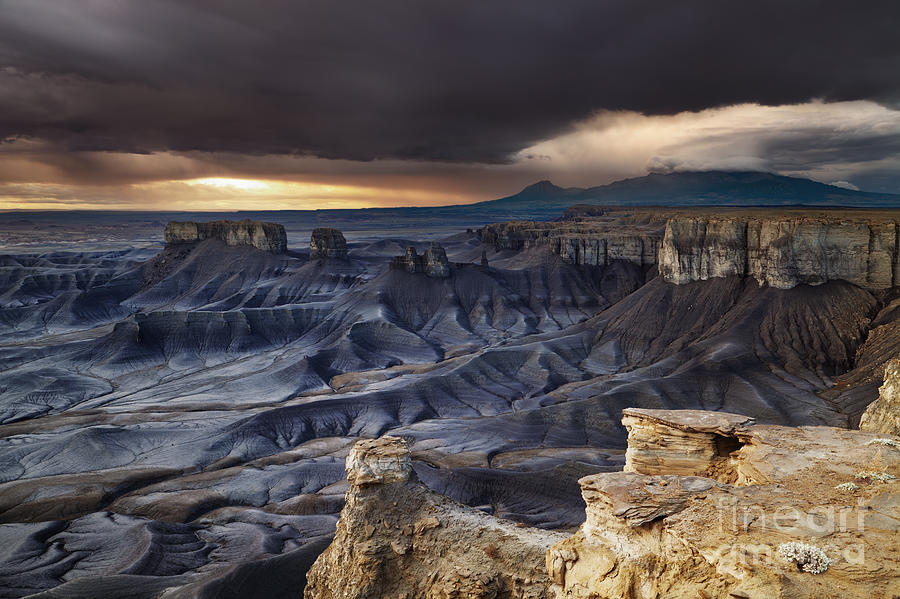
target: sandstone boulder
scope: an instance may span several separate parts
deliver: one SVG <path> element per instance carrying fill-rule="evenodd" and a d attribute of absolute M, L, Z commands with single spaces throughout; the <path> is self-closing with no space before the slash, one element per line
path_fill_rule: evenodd
<path fill-rule="evenodd" d="M 628 432 L 625 471 L 649 474 L 663 474 L 694 475 L 726 477 L 728 472 L 733 472 L 730 462 L 732 458 L 731 454 L 742 446 L 735 432 L 753 424 L 753 419 L 742 415 L 698 410 L 657 410 L 630 408 L 623 411 L 623 423 Z"/>
<path fill-rule="evenodd" d="M 408 480 L 412 471 L 409 449 L 406 442 L 401 438 L 387 436 L 377 439 L 359 441 L 351 450 L 346 460 L 346 470 L 349 483 L 360 487 L 371 484 L 382 484 L 396 482 L 404 482 Z"/>

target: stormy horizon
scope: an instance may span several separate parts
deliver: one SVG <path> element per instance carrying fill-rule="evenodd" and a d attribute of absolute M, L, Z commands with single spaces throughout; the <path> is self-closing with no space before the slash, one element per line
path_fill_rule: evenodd
<path fill-rule="evenodd" d="M 890 2 L 874 2 L 850 11 L 837 2 L 682 4 L 571 2 L 563 10 L 533 2 L 494 3 L 489 6 L 395 2 L 387 5 L 269 2 L 251 6 L 240 2 L 74 2 L 3 0 L 0 15 L 0 204 L 5 209 L 103 209 L 200 210 L 345 208 L 464 204 L 504 197 L 545 178 L 563 187 L 591 187 L 650 173 L 711 170 L 772 172 L 870 192 L 899 193 L 900 135 L 900 56 L 894 36 L 900 21 Z"/>

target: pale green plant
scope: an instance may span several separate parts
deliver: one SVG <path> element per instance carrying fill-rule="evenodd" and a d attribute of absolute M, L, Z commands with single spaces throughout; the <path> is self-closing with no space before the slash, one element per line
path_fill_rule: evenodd
<path fill-rule="evenodd" d="M 896 448 L 900 448 L 900 443 L 892 439 L 886 438 L 877 438 L 873 439 L 866 443 L 866 446 L 877 445 Z"/>
<path fill-rule="evenodd" d="M 890 482 L 896 479 L 896 476 L 890 474 L 885 472 L 867 471 L 861 471 L 856 473 L 856 478 L 862 480 L 883 482 L 885 483 Z"/>

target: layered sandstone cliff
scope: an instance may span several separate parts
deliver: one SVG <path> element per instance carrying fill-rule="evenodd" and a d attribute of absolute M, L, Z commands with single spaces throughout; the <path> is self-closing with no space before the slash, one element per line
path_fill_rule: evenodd
<path fill-rule="evenodd" d="M 879 398 L 868 407 L 862 415 L 860 422 L 860 429 L 863 430 L 900 436 L 900 358 L 894 358 L 884 365 L 884 383 L 879 389 Z"/>
<path fill-rule="evenodd" d="M 623 260 L 645 267 L 658 264 L 659 271 L 666 281 L 678 284 L 729 276 L 752 277 L 761 284 L 786 289 L 802 284 L 816 285 L 832 280 L 844 280 L 871 290 L 900 286 L 900 215 L 897 211 L 757 209 L 737 208 L 641 208 L 582 207 L 571 208 L 562 220 L 554 222 L 515 221 L 491 224 L 479 230 L 482 242 L 495 248 L 520 251 L 532 248 L 544 248 L 571 264 L 604 266 L 615 260 Z"/>
<path fill-rule="evenodd" d="M 761 284 L 786 289 L 801 284 L 819 284 L 832 280 L 844 280 L 869 289 L 883 289 L 900 285 L 900 264 L 898 260 L 898 240 L 900 236 L 900 219 L 888 217 L 869 217 L 837 213 L 815 217 L 787 216 L 763 217 L 674 217 L 667 222 L 659 253 L 659 272 L 667 281 L 679 284 L 716 277 L 737 276 L 751 277 Z"/>
<path fill-rule="evenodd" d="M 186 222 L 171 221 L 166 225 L 164 236 L 167 246 L 194 243 L 208 239 L 218 239 L 230 246 L 250 246 L 262 250 L 274 253 L 284 253 L 287 249 L 287 237 L 284 227 L 280 224 L 256 221 L 246 220 L 238 221 Z"/>

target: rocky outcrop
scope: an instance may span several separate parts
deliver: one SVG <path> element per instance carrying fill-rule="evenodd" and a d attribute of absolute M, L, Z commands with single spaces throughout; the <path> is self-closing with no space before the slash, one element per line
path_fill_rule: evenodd
<path fill-rule="evenodd" d="M 712 412 L 697 410 L 651 410 L 630 408 L 623 410 L 622 422 L 628 432 L 628 448 L 626 452 L 625 471 L 650 474 L 701 475 L 719 478 L 723 477 L 736 478 L 733 455 L 742 445 L 735 432 L 753 423 L 753 418 L 721 412 Z"/>
<path fill-rule="evenodd" d="M 677 284 L 728 276 L 752 277 L 763 285 L 786 289 L 802 284 L 816 285 L 832 280 L 844 280 L 870 290 L 900 286 L 900 218 L 895 211 L 717 208 L 631 208 L 596 206 L 575 206 L 566 211 L 563 219 L 553 222 L 514 221 L 491 224 L 479 230 L 482 242 L 495 248 L 519 251 L 534 248 L 545 248 L 571 264 L 604 266 L 616 260 L 623 260 L 644 267 L 658 264 L 660 273 L 666 281 Z"/>
<path fill-rule="evenodd" d="M 376 484 L 383 484 L 408 481 L 412 475 L 412 469 L 410 453 L 406 442 L 399 438 L 390 437 L 359 441 L 351 450 L 346 460 L 347 479 L 350 484 L 359 487 Z"/>
<path fill-rule="evenodd" d="M 785 427 L 756 424 L 745 416 L 717 412 L 627 409 L 622 419 L 629 431 L 626 471 L 596 474 L 580 479 L 587 520 L 573 536 L 513 525 L 435 494 L 416 481 L 404 440 L 390 437 L 359 442 L 346 460 L 350 485 L 333 544 L 320 556 L 309 573 L 306 599 L 398 597 L 460 598 L 552 597 L 578 599 L 658 599 L 674 597 L 769 599 L 893 597 L 900 593 L 896 539 L 900 531 L 900 484 L 891 481 L 900 474 L 900 438 L 829 427 Z M 804 555 L 818 555 L 815 569 L 801 562 Z"/>
<path fill-rule="evenodd" d="M 284 227 L 280 224 L 256 221 L 246 219 L 241 221 L 184 222 L 171 221 L 166 225 L 164 236 L 167 246 L 194 243 L 208 239 L 217 239 L 225 243 L 229 246 L 250 246 L 262 250 L 274 253 L 284 253 L 287 248 L 287 237 Z"/>
<path fill-rule="evenodd" d="M 563 539 L 565 535 L 521 527 L 492 517 L 432 492 L 416 480 L 405 441 L 390 436 L 377 439 L 360 441 L 347 457 L 347 471 L 350 484 L 334 541 L 316 561 L 307 575 L 305 599 L 380 599 L 386 597 L 441 599 L 499 599 L 511 598 L 551 599 L 550 581 L 543 566 L 543 557 L 549 545 Z"/>
<path fill-rule="evenodd" d="M 616 260 L 622 260 L 641 266 L 651 266 L 656 264 L 659 246 L 663 233 L 662 221 L 642 228 L 623 227 L 618 223 L 611 223 L 604 220 L 585 219 L 577 222 L 529 222 L 515 221 L 488 225 L 480 230 L 481 241 L 498 249 L 523 250 L 533 248 L 545 248 L 558 255 L 569 264 L 605 266 Z"/>
<path fill-rule="evenodd" d="M 348 249 L 346 240 L 341 231 L 333 228 L 315 228 L 312 232 L 310 240 L 310 260 L 334 258 L 341 259 L 348 259 Z"/>
<path fill-rule="evenodd" d="M 443 247 L 438 244 L 433 242 L 426 251 L 424 256 L 425 268 L 425 273 L 429 276 L 439 278 L 445 278 L 450 276 L 450 267 L 446 252 Z"/>
<path fill-rule="evenodd" d="M 884 383 L 879 389 L 879 398 L 869 406 L 861 416 L 860 429 L 863 430 L 900 436 L 900 358 L 895 358 L 886 363 L 884 369 Z"/>
<path fill-rule="evenodd" d="M 422 273 L 435 278 L 447 278 L 451 274 L 449 262 L 445 251 L 440 244 L 433 241 L 423 255 L 418 254 L 415 247 L 411 246 L 407 247 L 406 252 L 403 256 L 395 256 L 390 263 L 389 268 L 393 270 L 404 270 L 410 273 Z"/>
<path fill-rule="evenodd" d="M 883 289 L 900 285 L 900 265 L 898 261 L 898 236 L 900 232 L 900 220 L 895 218 L 838 213 L 809 217 L 793 216 L 761 218 L 743 216 L 722 218 L 677 216 L 667 222 L 659 253 L 659 271 L 667 281 L 679 284 L 716 277 L 739 276 L 753 277 L 758 283 L 784 289 L 803 284 L 817 285 L 832 280 L 844 280 L 868 289 Z"/>
<path fill-rule="evenodd" d="M 635 598 L 690 597 L 787 598 L 896 596 L 900 591 L 900 558 L 892 542 L 900 532 L 900 488 L 889 477 L 900 474 L 900 449 L 877 442 L 871 433 L 824 427 L 794 428 L 758 425 L 740 415 L 709 412 L 628 409 L 623 420 L 630 432 L 626 471 L 589 476 L 579 480 L 586 506 L 586 522 L 574 536 L 553 546 L 547 553 L 547 566 L 559 598 Z M 815 575 L 782 557 L 779 546 L 794 542 L 808 543 L 823 551 L 829 562 L 826 571 Z M 723 456 L 720 447 L 730 450 Z"/>

